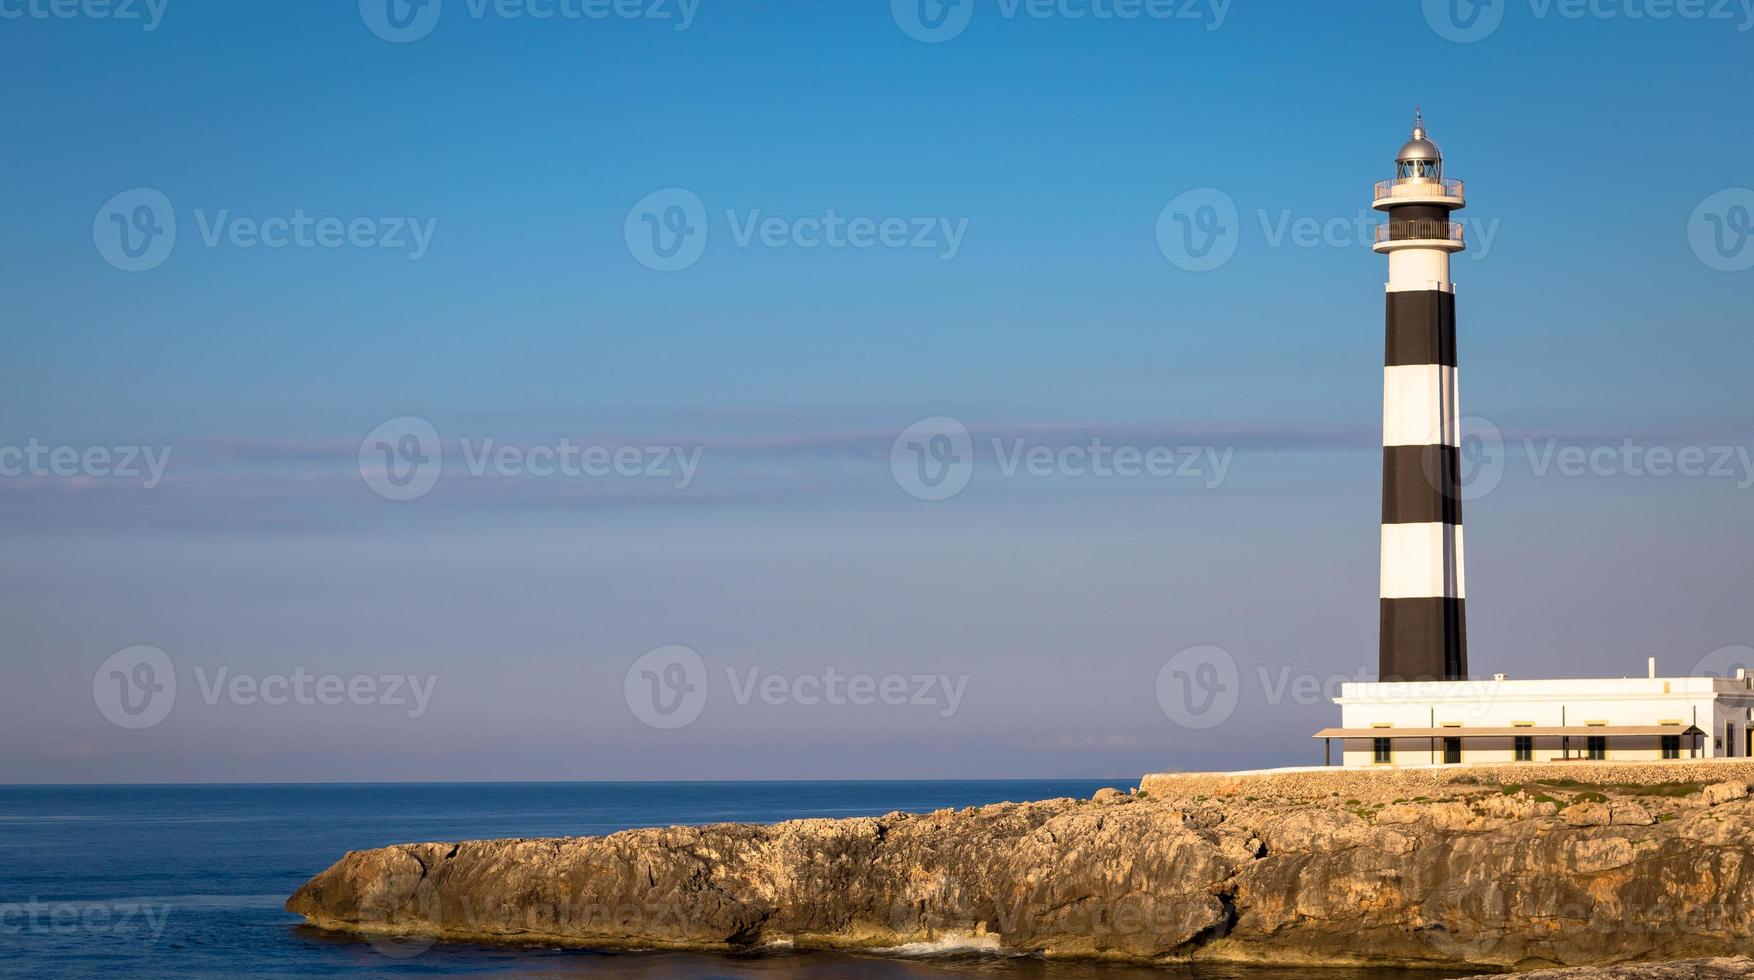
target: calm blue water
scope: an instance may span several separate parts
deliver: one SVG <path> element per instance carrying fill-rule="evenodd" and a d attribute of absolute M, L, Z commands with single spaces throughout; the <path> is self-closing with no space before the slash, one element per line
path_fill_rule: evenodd
<path fill-rule="evenodd" d="M 602 834 L 637 826 L 863 815 L 1088 794 L 1108 781 L 704 783 L 477 784 L 163 787 L 0 787 L 0 975 L 41 978 L 510 976 L 644 978 L 688 976 L 799 980 L 811 978 L 1043 977 L 1060 978 L 1213 977 L 1286 978 L 1307 973 L 1211 970 L 1184 973 L 964 957 L 916 961 L 810 954 L 739 957 L 646 953 L 615 954 L 439 945 L 408 959 L 394 958 L 368 944 L 308 930 L 280 907 L 292 890 L 348 850 L 411 841 Z M 1396 973 L 1334 973 L 1332 978 L 1392 978 Z"/>

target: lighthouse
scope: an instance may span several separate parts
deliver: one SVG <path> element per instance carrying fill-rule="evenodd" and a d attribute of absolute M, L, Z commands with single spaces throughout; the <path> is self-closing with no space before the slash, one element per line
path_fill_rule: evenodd
<path fill-rule="evenodd" d="M 1444 175 L 1443 156 L 1416 111 L 1412 135 L 1397 154 L 1395 175 L 1374 185 L 1373 206 L 1387 214 L 1372 247 L 1388 256 L 1380 603 L 1380 681 L 1341 684 L 1341 726 L 1315 732 L 1331 765 L 1333 741 L 1341 742 L 1343 766 L 1359 768 L 1531 764 L 1575 760 L 1658 763 L 1707 758 L 1754 757 L 1754 672 L 1738 668 L 1732 676 L 1659 676 L 1656 657 L 1649 658 L 1647 677 L 1516 679 L 1494 672 L 1489 681 L 1468 678 L 1458 424 L 1456 311 L 1449 256 L 1464 249 L 1462 228 L 1449 217 L 1465 203 L 1463 184 Z"/>
<path fill-rule="evenodd" d="M 1449 256 L 1466 248 L 1461 226 L 1449 217 L 1465 205 L 1463 182 L 1444 176 L 1443 155 L 1416 111 L 1411 138 L 1399 149 L 1394 178 L 1375 183 L 1372 206 L 1387 213 L 1387 222 L 1377 228 L 1373 250 L 1388 255 L 1389 275 L 1386 290 L 1379 673 L 1383 680 L 1453 680 L 1467 678 L 1463 536 L 1459 471 L 1456 308 Z"/>

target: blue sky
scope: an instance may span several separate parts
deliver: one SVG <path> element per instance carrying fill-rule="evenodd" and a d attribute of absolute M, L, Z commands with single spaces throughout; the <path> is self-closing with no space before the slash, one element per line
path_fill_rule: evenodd
<path fill-rule="evenodd" d="M 1472 668 L 1524 676 L 1637 672 L 1652 654 L 1679 674 L 1723 647 L 1754 643 L 1750 556 L 1749 243 L 1751 15 L 1737 3 L 1659 19 L 1647 2 L 1384 5 L 1344 17 L 1318 4 L 1179 2 L 1171 8 L 974 1 L 962 32 L 931 44 L 910 36 L 905 2 L 713 4 L 626 3 L 639 17 L 532 17 L 549 3 L 445 0 L 425 36 L 399 43 L 373 33 L 372 6 L 169 1 L 149 22 L 0 1 L 0 78 L 13 93 L 1 139 L 1 447 L 169 451 L 161 479 L 30 470 L 0 476 L 4 780 L 1066 776 L 1316 761 L 1307 733 L 1333 721 L 1331 704 L 1284 694 L 1283 677 L 1349 678 L 1374 668 L 1383 260 L 1356 239 L 1418 102 L 1469 194 L 1471 250 L 1458 256 L 1464 414 L 1478 417 L 1494 487 L 1467 506 Z M 485 440 L 518 453 L 569 444 L 698 453 L 695 476 L 471 475 Z M 389 703 L 270 705 L 209 688 L 219 668 L 234 676 L 434 677 L 420 717 Z M 978 460 L 967 488 L 947 501 L 916 500 L 891 466 L 892 443 L 914 421 L 945 415 L 966 426 Z M 628 705 L 628 671 L 645 651 L 677 643 L 698 652 L 710 695 L 692 724 L 656 729 Z M 1160 667 L 1179 651 L 1208 644 L 1235 663 L 1241 698 L 1221 725 L 1182 725 L 1153 693 Z M 445 468 L 418 500 L 385 500 L 361 475 L 361 444 L 388 419 L 430 423 Z M 163 650 L 178 677 L 175 705 L 160 724 L 127 730 L 100 710 L 107 657 L 141 643 Z M 1234 205 L 1234 255 L 1210 272 L 1179 267 L 1158 245 L 1159 213 L 1189 191 Z M 1101 444 L 1189 452 L 1179 474 L 1006 473 L 995 442 L 1058 452 Z M 797 703 L 826 671 L 966 681 L 958 705 Z M 176 223 L 175 246 L 152 268 L 131 273 L 106 259 L 105 230 L 144 190 L 161 195 Z M 686 269 L 655 271 L 632 246 L 652 194 L 698 206 L 705 247 Z M 799 247 L 827 215 L 899 222 L 925 247 Z M 251 229 L 297 218 L 360 225 L 373 247 L 264 247 Z M 1697 449 L 1711 473 L 1649 475 L 1621 449 Z M 785 704 L 738 696 L 751 672 L 784 678 Z M 1568 477 L 1552 455 L 1570 446 L 1599 460 Z M 1184 17 L 1107 17 L 1117 9 L 1169 9 Z M 779 217 L 777 246 L 746 227 Z"/>

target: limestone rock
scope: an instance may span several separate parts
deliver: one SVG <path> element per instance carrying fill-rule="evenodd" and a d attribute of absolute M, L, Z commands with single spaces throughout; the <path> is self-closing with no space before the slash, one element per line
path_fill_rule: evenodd
<path fill-rule="evenodd" d="M 1656 818 L 1642 805 L 1633 801 L 1610 801 L 1610 824 L 1616 826 L 1646 826 L 1656 822 Z"/>
<path fill-rule="evenodd" d="M 1122 807 L 1063 800 L 854 819 L 637 830 L 600 837 L 409 844 L 350 853 L 298 889 L 286 906 L 320 928 L 451 940 L 534 942 L 575 947 L 878 949 L 959 936 L 1020 953 L 1158 963 L 1220 961 L 1525 969 L 1742 954 L 1754 947 L 1754 804 L 1686 809 L 1660 823 L 1632 799 L 1573 804 L 1553 820 L 1551 806 L 1530 800 L 1406 803 L 1375 809 L 1337 800 L 1134 798 Z M 1659 972 L 1592 975 L 1667 978 Z"/>
<path fill-rule="evenodd" d="M 1748 785 L 1742 782 L 1730 781 L 1715 784 L 1705 787 L 1703 791 L 1703 801 L 1706 805 L 1714 806 L 1733 801 L 1747 799 L 1749 795 Z"/>
<path fill-rule="evenodd" d="M 1517 980 L 1724 980 L 1754 976 L 1754 958 L 1719 959 L 1681 961 L 1666 963 L 1546 970 L 1520 974 Z M 1503 980 L 1502 976 L 1466 978 L 1468 980 Z"/>

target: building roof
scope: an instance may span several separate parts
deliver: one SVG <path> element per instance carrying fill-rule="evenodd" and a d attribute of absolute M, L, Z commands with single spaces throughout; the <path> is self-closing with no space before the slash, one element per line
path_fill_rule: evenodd
<path fill-rule="evenodd" d="M 1570 736 L 1584 737 L 1593 736 L 1618 737 L 1705 734 L 1695 725 L 1648 725 L 1644 726 L 1533 726 L 1499 727 L 1381 728 L 1326 728 L 1315 733 L 1314 738 L 1425 738 L 1458 737 L 1467 738 L 1529 736 L 1563 737 Z"/>
<path fill-rule="evenodd" d="M 1427 161 L 1441 162 L 1442 154 L 1437 145 L 1429 139 L 1424 124 L 1421 110 L 1416 109 L 1414 125 L 1411 139 L 1403 145 L 1397 156 L 1398 162 Z"/>

